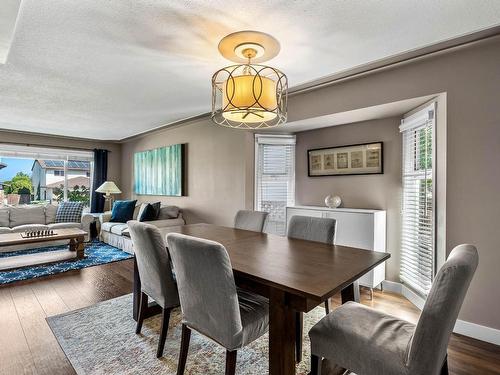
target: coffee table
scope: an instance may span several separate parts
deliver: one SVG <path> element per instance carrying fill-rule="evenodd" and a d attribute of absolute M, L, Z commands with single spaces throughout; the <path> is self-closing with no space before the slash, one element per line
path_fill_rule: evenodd
<path fill-rule="evenodd" d="M 84 250 L 84 239 L 86 232 L 80 229 L 72 228 L 66 228 L 64 229 L 54 229 L 55 234 L 50 236 L 23 238 L 22 233 L 14 233 L 0 234 L 0 249 L 5 246 L 18 245 L 49 242 L 63 240 L 69 240 L 69 250 L 52 251 L 32 254 L 18 255 L 0 259 L 0 270 L 23 267 L 24 266 L 43 264 L 67 260 L 82 259 L 85 257 Z"/>

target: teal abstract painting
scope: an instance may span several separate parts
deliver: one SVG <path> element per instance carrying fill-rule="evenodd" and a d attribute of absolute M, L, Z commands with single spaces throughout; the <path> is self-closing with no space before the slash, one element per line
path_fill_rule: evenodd
<path fill-rule="evenodd" d="M 143 195 L 153 195 L 180 196 L 184 195 L 184 144 L 178 144 L 135 153 L 134 158 L 134 190 L 136 194 Z"/>

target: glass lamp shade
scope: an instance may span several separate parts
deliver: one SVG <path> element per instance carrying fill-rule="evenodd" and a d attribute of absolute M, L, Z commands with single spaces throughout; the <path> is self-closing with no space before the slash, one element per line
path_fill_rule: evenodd
<path fill-rule="evenodd" d="M 273 127 L 286 122 L 287 82 L 286 76 L 278 70 L 267 66 L 242 64 L 224 68 L 215 73 L 212 79 L 212 120 L 217 124 L 234 128 L 253 129 Z"/>

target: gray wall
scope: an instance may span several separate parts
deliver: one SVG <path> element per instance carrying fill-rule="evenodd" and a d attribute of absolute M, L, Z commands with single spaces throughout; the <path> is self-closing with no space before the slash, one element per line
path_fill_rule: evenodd
<path fill-rule="evenodd" d="M 296 158 L 296 205 L 319 205 L 324 206 L 324 198 L 329 194 L 338 195 L 343 199 L 343 207 L 383 209 L 387 210 L 387 250 L 391 255 L 391 259 L 387 262 L 386 275 L 389 280 L 398 281 L 399 263 L 400 229 L 401 175 L 401 139 L 398 128 L 400 121 L 399 117 L 350 124 L 297 133 Z M 307 149 L 371 142 L 384 141 L 384 174 L 378 175 L 354 176 L 315 177 L 307 177 Z"/>
<path fill-rule="evenodd" d="M 474 243 L 479 249 L 480 263 L 461 312 L 460 319 L 500 330 L 500 243 L 499 239 L 500 189 L 500 35 L 478 43 L 446 53 L 432 56 L 359 78 L 341 82 L 332 86 L 293 96 L 289 100 L 289 117 L 291 121 L 406 99 L 446 92 L 447 104 L 447 129 L 446 242 L 447 252 L 460 243 Z"/>
<path fill-rule="evenodd" d="M 156 132 L 124 143 L 122 149 L 123 160 L 122 171 L 122 190 L 125 196 L 144 201 L 159 201 L 181 207 L 188 223 L 203 222 L 224 225 L 232 225 L 234 216 L 237 210 L 245 208 L 252 208 L 253 196 L 253 135 L 249 132 L 224 128 L 214 124 L 209 119 L 203 119 L 184 126 Z M 138 196 L 133 193 L 133 156 L 135 152 L 151 149 L 177 143 L 187 143 L 187 196 L 183 197 L 148 196 Z"/>

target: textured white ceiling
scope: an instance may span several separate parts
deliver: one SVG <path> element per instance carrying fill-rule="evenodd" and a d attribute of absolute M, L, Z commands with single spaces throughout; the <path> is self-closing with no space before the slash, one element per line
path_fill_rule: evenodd
<path fill-rule="evenodd" d="M 210 79 L 213 72 L 222 66 L 231 64 L 218 55 L 217 45 L 222 36 L 238 30 L 253 29 L 270 33 L 282 43 L 281 53 L 269 63 L 286 72 L 292 86 L 375 60 L 496 25 L 500 23 L 500 0 L 349 0 L 285 1 L 214 0 L 210 1 L 152 0 L 23 0 L 7 62 L 0 66 L 0 128 L 88 138 L 117 140 L 161 126 L 180 119 L 206 112 L 210 109 Z"/>

